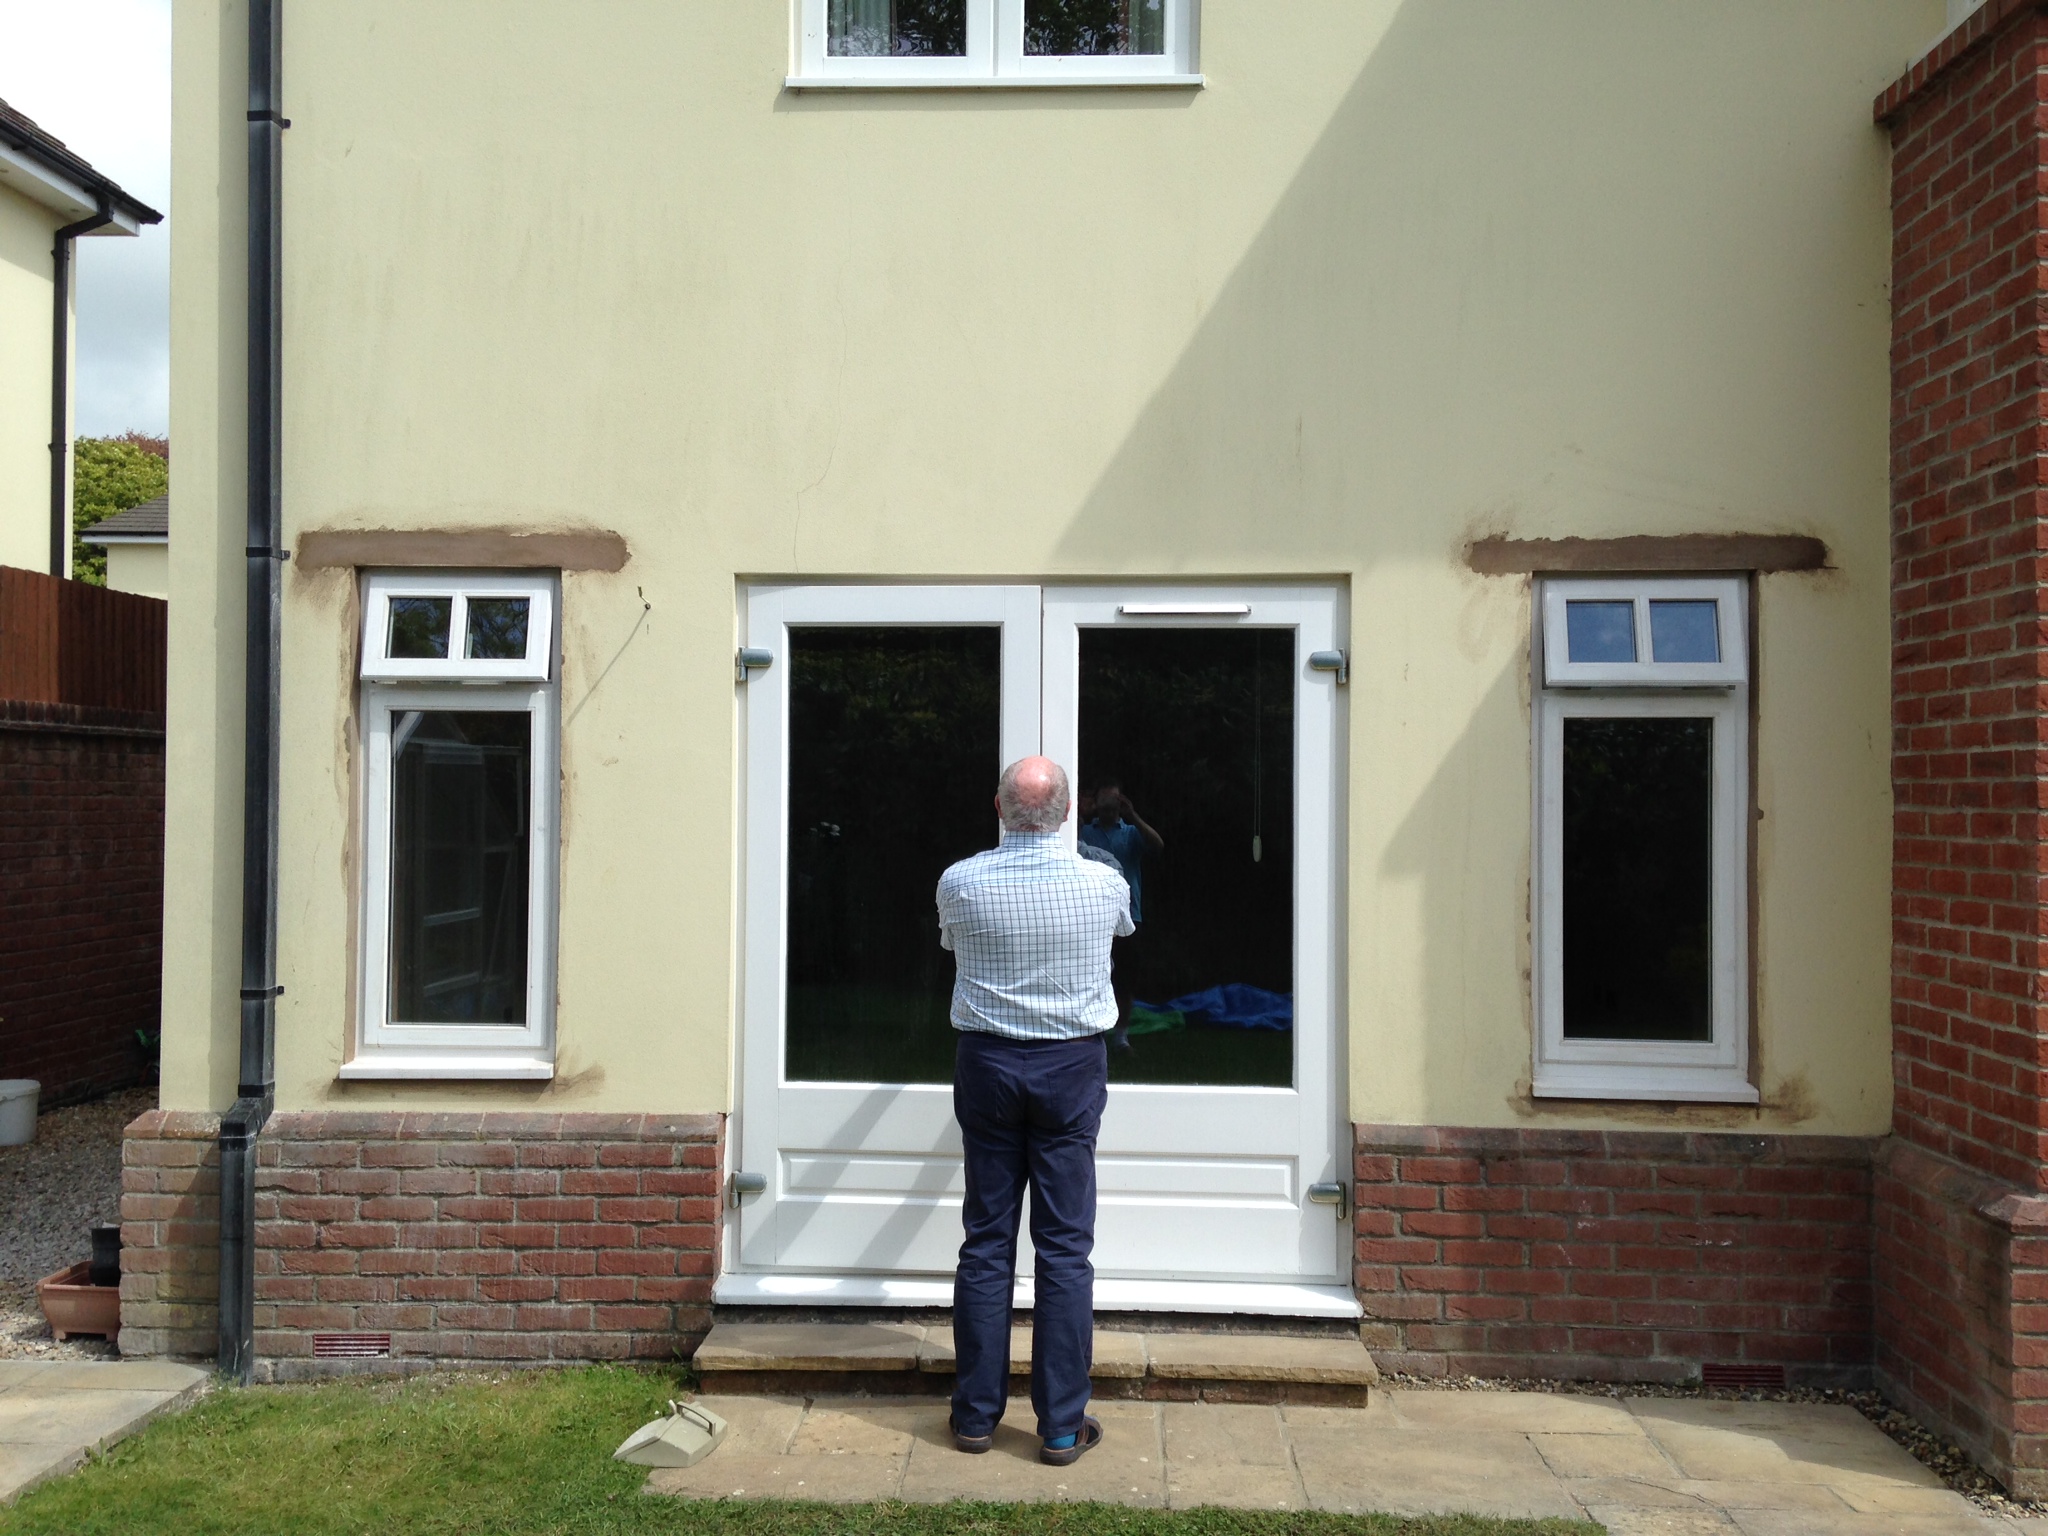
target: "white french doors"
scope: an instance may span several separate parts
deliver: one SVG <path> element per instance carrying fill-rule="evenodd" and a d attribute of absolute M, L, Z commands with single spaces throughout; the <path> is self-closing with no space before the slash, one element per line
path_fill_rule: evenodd
<path fill-rule="evenodd" d="M 733 1142 L 736 1198 L 721 1300 L 943 1303 L 960 1239 L 961 1151 L 951 1108 L 950 956 L 938 947 L 931 892 L 944 865 L 997 841 L 992 789 L 1001 764 L 1041 750 L 1066 767 L 1080 805 L 1139 889 L 1140 931 L 1116 951 L 1123 1013 L 1099 1151 L 1098 1306 L 1354 1314 L 1344 1277 L 1346 1220 L 1309 1190 L 1344 1178 L 1339 1062 L 1338 675 L 1309 661 L 1342 646 L 1341 594 L 1331 587 L 1202 587 L 758 586 L 746 593 L 744 644 L 756 653 L 744 697 L 743 933 L 739 1102 Z M 1029 1252 L 1021 1258 L 1020 1300 L 1029 1302 Z"/>

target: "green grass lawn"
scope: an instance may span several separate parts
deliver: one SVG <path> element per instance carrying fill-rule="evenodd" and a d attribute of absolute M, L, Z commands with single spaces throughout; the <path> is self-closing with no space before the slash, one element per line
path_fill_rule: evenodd
<path fill-rule="evenodd" d="M 609 1460 L 618 1443 L 680 1390 L 672 1373 L 590 1366 L 562 1371 L 218 1391 L 186 1414 L 160 1421 L 78 1472 L 27 1494 L 0 1514 L 4 1536 L 325 1536 L 329 1533 L 426 1533 L 436 1536 L 526 1536 L 530 1533 L 701 1533 L 706 1536 L 1227 1536 L 1597 1536 L 1597 1525 L 1456 1518 L 1410 1519 L 1222 1511 L 1158 1512 L 1099 1505 L 826 1506 L 766 1501 L 689 1502 L 640 1494 L 646 1471 Z"/>

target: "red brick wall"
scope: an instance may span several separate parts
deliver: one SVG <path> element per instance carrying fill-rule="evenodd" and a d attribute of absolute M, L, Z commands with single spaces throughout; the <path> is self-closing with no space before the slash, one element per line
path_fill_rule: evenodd
<path fill-rule="evenodd" d="M 273 1118 L 259 1139 L 256 1335 L 259 1374 L 272 1378 L 306 1375 L 333 1363 L 313 1361 L 315 1333 L 390 1333 L 394 1361 L 528 1361 L 684 1357 L 708 1328 L 719 1237 L 722 1117 L 512 1113 L 382 1113 L 287 1113 Z"/>
<path fill-rule="evenodd" d="M 1383 1368 L 1420 1374 L 1666 1381 L 1696 1380 L 1704 1362 L 1782 1365 L 1794 1384 L 1845 1385 L 1867 1377 L 1870 1355 L 1871 1142 L 1854 1138 L 1361 1126 L 1356 1132 L 1355 1282 L 1366 1316 L 1366 1340 Z"/>
<path fill-rule="evenodd" d="M 136 1030 L 157 1031 L 160 1012 L 164 805 L 164 717 L 66 705 L 0 700 L 0 1076 L 38 1079 L 46 1106 L 144 1081 L 154 1061 L 136 1039 Z"/>
<path fill-rule="evenodd" d="M 2048 737 L 2048 502 L 2043 493 L 2044 221 L 2041 70 L 2048 65 L 2048 23 L 2030 6 L 1900 109 L 1893 123 L 1893 525 L 1895 880 L 1894 1015 L 1895 1130 L 1922 1146 L 2027 1189 L 2048 1187 L 2048 1133 L 2040 1066 L 2048 1016 L 2043 988 L 2044 859 L 2048 859 L 2048 813 L 2040 783 Z"/>
<path fill-rule="evenodd" d="M 2048 448 L 2048 317 L 2042 262 L 2048 255 L 2048 25 L 2038 4 L 1992 0 L 1877 101 L 1893 142 L 1892 544 L 1894 701 L 1894 1131 L 1876 1180 L 1876 1383 L 1965 1446 L 2015 1491 L 2048 1493 L 2048 1276 L 2042 1268 L 2048 1183 L 2048 883 L 2048 505 L 2042 463 Z"/>
<path fill-rule="evenodd" d="M 2048 1198 L 2015 1194 L 2010 1187 L 1895 1138 L 1886 1143 L 1877 1164 L 1877 1379 L 1891 1397 L 1924 1421 L 1940 1425 L 2013 1492 L 2039 1499 L 2048 1492 L 2048 1304 Z"/>
<path fill-rule="evenodd" d="M 219 1155 L 217 1114 L 157 1111 L 146 1112 L 126 1128 L 123 1149 L 121 1328 L 119 1347 L 124 1355 L 214 1357 L 218 1348 Z"/>

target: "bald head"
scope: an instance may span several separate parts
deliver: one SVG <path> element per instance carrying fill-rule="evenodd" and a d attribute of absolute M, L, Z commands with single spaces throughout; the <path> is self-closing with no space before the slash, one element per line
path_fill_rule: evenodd
<path fill-rule="evenodd" d="M 1065 822 L 1069 808 L 1069 785 L 1064 771 L 1054 761 L 1042 756 L 1031 756 L 1010 764 L 1001 775 L 996 802 L 1005 831 L 1028 833 L 1043 833 L 1057 830 Z"/>

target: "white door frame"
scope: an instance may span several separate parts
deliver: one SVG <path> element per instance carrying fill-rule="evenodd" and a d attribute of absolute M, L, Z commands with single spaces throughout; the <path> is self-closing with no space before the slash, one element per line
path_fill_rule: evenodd
<path fill-rule="evenodd" d="M 1296 629 L 1296 1088 L 1286 1089 L 1113 1088 L 1102 1141 L 1106 1168 L 1127 1168 L 1140 1186 L 1171 1189 L 1176 1178 L 1222 1177 L 1202 1190 L 1213 1206 L 1219 1189 L 1255 1238 L 1245 1264 L 1202 1262 L 1203 1279 L 1127 1263 L 1097 1282 L 1097 1307 L 1358 1316 L 1349 1281 L 1349 1224 L 1328 1207 L 1305 1204 L 1307 1185 L 1345 1177 L 1339 864 L 1342 829 L 1341 703 L 1333 675 L 1308 669 L 1308 653 L 1344 644 L 1343 589 L 1239 583 L 1226 586 L 760 585 L 743 594 L 744 643 L 776 658 L 751 676 L 743 706 L 743 836 L 736 1097 L 729 1147 L 734 1169 L 766 1177 L 768 1189 L 727 1210 L 725 1257 L 714 1295 L 722 1302 L 942 1305 L 950 1300 L 950 1256 L 941 1256 L 940 1238 L 957 1249 L 958 1143 L 947 1085 L 787 1084 L 782 1081 L 786 909 L 788 634 L 790 624 L 1003 626 L 1002 758 L 1044 750 L 1073 771 L 1079 623 L 1287 625 Z M 1175 1249 L 1185 1247 L 1197 1206 L 1177 1210 L 1135 1198 L 1119 1223 Z M 826 1163 L 785 1142 L 784 1119 L 793 1127 L 823 1123 L 849 1128 L 844 1145 L 875 1151 Z M 1206 1161 L 1170 1144 L 1194 1112 L 1205 1126 L 1231 1126 Z M 1249 604 L 1250 614 L 1120 614 L 1121 607 Z M 819 1259 L 851 1246 L 873 1262 L 851 1267 Z M 1119 1203 L 1114 1171 L 1103 1177 L 1104 1209 Z M 914 1248 L 920 1260 L 891 1274 L 891 1259 Z M 1028 1306 L 1031 1281 L 1024 1269 L 1017 1300 Z M 1259 1264 L 1255 1252 L 1286 1255 L 1279 1264 Z M 878 1226 L 872 1205 L 892 1207 Z"/>

